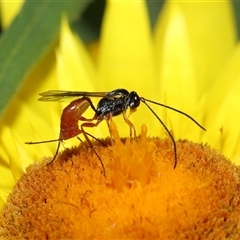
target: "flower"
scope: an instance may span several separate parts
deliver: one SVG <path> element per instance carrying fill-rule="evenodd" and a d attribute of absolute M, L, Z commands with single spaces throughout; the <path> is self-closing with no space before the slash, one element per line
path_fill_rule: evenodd
<path fill-rule="evenodd" d="M 21 91 L 0 123 L 3 130 L 0 137 L 3 144 L 0 149 L 4 164 L 0 166 L 7 182 L 2 182 L 1 197 L 5 200 L 14 183 L 22 174 L 31 162 L 42 157 L 51 155 L 54 150 L 47 145 L 25 146 L 22 142 L 31 140 L 35 141 L 59 138 L 59 117 L 64 105 L 58 103 L 49 105 L 36 102 L 35 98 L 38 93 L 51 89 L 99 91 L 106 91 L 122 87 L 137 91 L 141 96 L 161 102 L 186 112 L 198 120 L 207 130 L 207 134 L 183 116 L 166 109 L 161 109 L 157 106 L 152 106 L 176 138 L 190 139 L 197 142 L 206 142 L 212 147 L 216 148 L 237 164 L 239 159 L 239 148 L 238 143 L 239 131 L 235 131 L 238 123 L 238 116 L 234 116 L 235 111 L 228 112 L 238 101 L 239 57 L 239 53 L 232 10 L 230 2 L 212 3 L 197 3 L 171 2 L 166 3 L 157 24 L 153 38 L 150 30 L 145 3 L 136 1 L 126 3 L 109 1 L 105 13 L 99 45 L 99 50 L 95 65 L 82 43 L 69 29 L 66 18 L 63 19 L 60 41 L 55 57 L 53 49 L 29 74 Z M 164 136 L 165 130 L 160 131 L 160 122 L 143 106 L 130 118 L 138 130 L 144 122 L 148 124 L 149 136 Z M 103 124 L 97 128 L 88 130 L 96 136 L 108 136 L 107 127 Z M 117 125 L 121 127 L 121 136 L 127 136 L 129 131 L 128 126 L 123 125 L 123 119 L 116 119 Z M 35 86 L 30 85 L 29 80 L 34 77 L 41 79 Z M 18 115 L 12 122 L 12 117 L 16 111 L 17 105 Z M 77 142 L 66 141 L 67 147 Z M 204 23 L 200 17 L 204 11 Z M 26 92 L 32 92 L 26 97 Z M 214 8 L 215 15 L 211 14 Z M 31 128 L 33 133 L 28 134 Z M 202 22 L 204 27 L 200 27 Z"/>
<path fill-rule="evenodd" d="M 13 238 L 20 235 L 24 238 L 76 239 L 80 237 L 88 239 L 99 238 L 108 239 L 113 238 L 140 239 L 144 238 L 153 239 L 179 239 L 194 238 L 199 235 L 205 239 L 220 238 L 239 239 L 240 234 L 239 219 L 239 184 L 240 168 L 235 166 L 222 155 L 205 145 L 192 143 L 186 140 L 178 141 L 178 166 L 173 171 L 172 164 L 172 145 L 170 140 L 148 138 L 146 126 L 142 126 L 141 135 L 136 141 L 131 141 L 128 137 L 124 143 L 119 137 L 116 127 L 112 122 L 111 129 L 116 143 L 112 146 L 107 139 L 108 147 L 104 147 L 96 143 L 95 149 L 99 153 L 106 168 L 106 178 L 102 173 L 101 165 L 95 154 L 84 145 L 68 151 L 50 165 L 46 166 L 46 162 L 30 165 L 10 195 L 8 203 L 4 208 L 0 220 L 0 235 L 4 238 Z"/>

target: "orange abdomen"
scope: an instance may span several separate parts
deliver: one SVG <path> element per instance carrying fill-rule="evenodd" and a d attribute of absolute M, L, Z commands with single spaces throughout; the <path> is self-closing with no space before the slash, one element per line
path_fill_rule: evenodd
<path fill-rule="evenodd" d="M 61 120 L 60 129 L 61 129 L 60 134 L 60 139 L 62 140 L 66 140 L 74 137 L 82 133 L 83 132 L 79 129 L 78 122 L 82 117 L 82 115 L 90 105 L 89 100 L 88 98 L 83 97 L 83 98 L 72 101 L 68 106 L 64 108 L 61 116 Z"/>

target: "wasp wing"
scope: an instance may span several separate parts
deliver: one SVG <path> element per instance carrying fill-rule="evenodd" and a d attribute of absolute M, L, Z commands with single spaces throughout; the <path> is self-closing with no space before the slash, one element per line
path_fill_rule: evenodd
<path fill-rule="evenodd" d="M 42 101 L 58 101 L 63 100 L 68 98 L 85 97 L 101 97 L 99 98 L 106 97 L 108 93 L 109 92 L 94 92 L 76 91 L 68 91 L 54 90 L 50 90 L 39 94 L 41 97 L 37 100 Z"/>

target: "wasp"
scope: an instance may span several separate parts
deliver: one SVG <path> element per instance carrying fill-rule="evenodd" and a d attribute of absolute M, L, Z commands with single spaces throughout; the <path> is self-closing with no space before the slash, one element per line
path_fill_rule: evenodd
<path fill-rule="evenodd" d="M 129 108 L 131 112 L 135 112 L 140 105 L 140 103 L 143 103 L 157 119 L 166 131 L 172 141 L 174 154 L 174 163 L 173 168 L 175 169 L 177 165 L 177 151 L 175 139 L 167 127 L 164 123 L 151 107 L 149 103 L 164 107 L 179 113 L 187 117 L 203 130 L 207 130 L 202 126 L 192 117 L 184 112 L 169 106 L 140 96 L 134 91 L 129 92 L 125 89 L 116 89 L 109 92 L 95 92 L 73 91 L 50 90 L 39 94 L 41 97 L 37 100 L 46 102 L 53 101 L 58 101 L 69 98 L 77 98 L 64 108 L 61 116 L 60 129 L 60 134 L 58 139 L 36 142 L 26 142 L 26 144 L 33 144 L 49 142 L 58 141 L 58 146 L 55 154 L 49 164 L 53 162 L 57 155 L 59 150 L 60 144 L 63 141 L 77 136 L 82 134 L 90 146 L 95 152 L 102 166 L 104 176 L 105 174 L 105 170 L 104 165 L 100 157 L 94 149 L 92 144 L 88 136 L 90 136 L 100 141 L 85 131 L 85 128 L 97 127 L 100 122 L 106 120 L 108 124 L 112 117 L 122 114 L 125 122 L 127 123 L 130 128 L 130 136 L 134 135 L 136 138 L 136 131 L 133 123 L 129 119 L 126 113 Z M 94 116 L 89 119 L 83 116 L 84 112 L 90 107 L 94 112 Z M 96 98 L 94 97 L 101 98 L 96 107 L 93 104 L 91 98 Z M 78 121 L 82 122 L 80 126 Z"/>

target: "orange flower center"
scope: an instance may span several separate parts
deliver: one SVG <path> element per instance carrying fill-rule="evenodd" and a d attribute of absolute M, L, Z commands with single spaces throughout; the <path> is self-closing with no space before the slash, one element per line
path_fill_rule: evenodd
<path fill-rule="evenodd" d="M 228 237 L 232 239 L 240 239 L 240 227 L 239 223 L 240 213 L 240 169 L 214 150 L 205 145 L 192 143 L 186 140 L 177 141 L 178 166 L 173 170 L 174 156 L 172 142 L 168 139 L 148 138 L 146 127 L 142 127 L 141 135 L 136 139 L 120 139 L 116 127 L 112 124 L 113 145 L 110 138 L 103 141 L 107 146 L 106 148 L 97 142 L 93 142 L 95 150 L 101 158 L 106 172 L 106 177 L 104 177 L 102 167 L 95 153 L 86 143 L 82 144 L 77 148 L 67 149 L 51 164 L 47 166 L 46 164 L 49 159 L 40 164 L 34 164 L 28 167 L 27 171 L 18 182 L 9 197 L 0 217 L 0 236 L 9 239 L 16 237 L 34 239 L 121 238 L 135 239 L 140 238 L 159 239 L 214 238 L 223 239 Z"/>

